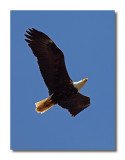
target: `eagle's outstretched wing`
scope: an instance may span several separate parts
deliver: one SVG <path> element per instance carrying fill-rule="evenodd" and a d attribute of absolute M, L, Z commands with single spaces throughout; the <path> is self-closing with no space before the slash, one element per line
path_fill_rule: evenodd
<path fill-rule="evenodd" d="M 75 116 L 80 112 L 86 108 L 90 105 L 90 97 L 85 96 L 79 93 L 75 94 L 77 95 L 74 95 L 66 100 L 62 101 L 63 102 L 57 103 L 63 108 L 68 109 L 68 111 L 72 114 L 70 115 Z"/>
<path fill-rule="evenodd" d="M 44 80 L 49 90 L 49 94 L 52 94 L 56 89 L 57 88 L 63 86 L 65 82 L 66 83 L 72 82 L 67 72 L 67 70 L 65 64 L 64 55 L 63 53 L 48 36 L 41 32 L 37 30 L 32 28 L 27 31 L 28 35 L 25 34 L 25 36 L 29 39 L 25 39 L 32 50 L 34 54 L 37 58 L 39 67 Z"/>

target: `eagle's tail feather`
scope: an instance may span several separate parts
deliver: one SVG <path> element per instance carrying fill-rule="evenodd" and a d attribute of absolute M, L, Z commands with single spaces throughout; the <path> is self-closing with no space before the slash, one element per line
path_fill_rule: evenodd
<path fill-rule="evenodd" d="M 51 98 L 52 97 L 49 97 L 45 99 L 36 103 L 35 104 L 37 108 L 36 109 L 37 112 L 39 112 L 43 113 L 47 111 L 49 109 L 55 105 L 55 104 Z"/>

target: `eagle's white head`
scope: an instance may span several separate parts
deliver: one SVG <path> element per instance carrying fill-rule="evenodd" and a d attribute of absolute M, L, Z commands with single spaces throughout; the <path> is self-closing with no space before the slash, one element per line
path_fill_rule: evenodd
<path fill-rule="evenodd" d="M 78 91 L 82 89 L 87 81 L 88 81 L 88 78 L 84 78 L 86 79 L 83 79 L 77 82 L 73 82 L 73 86 L 76 88 L 77 88 Z"/>

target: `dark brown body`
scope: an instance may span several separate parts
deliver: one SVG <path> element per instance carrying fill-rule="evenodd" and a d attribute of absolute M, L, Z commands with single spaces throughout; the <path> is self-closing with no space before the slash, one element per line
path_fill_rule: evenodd
<path fill-rule="evenodd" d="M 58 104 L 63 101 L 67 99 L 68 99 L 74 95 L 78 93 L 78 90 L 74 87 L 72 83 L 68 83 L 70 84 L 65 85 L 61 88 L 58 88 L 53 94 L 51 99 L 52 99 L 54 103 Z"/>

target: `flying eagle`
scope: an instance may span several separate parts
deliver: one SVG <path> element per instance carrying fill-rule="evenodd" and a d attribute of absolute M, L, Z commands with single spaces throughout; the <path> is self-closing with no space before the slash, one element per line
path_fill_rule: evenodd
<path fill-rule="evenodd" d="M 49 92 L 49 97 L 43 100 L 36 103 L 35 102 L 37 112 L 43 113 L 52 107 L 57 104 L 66 109 L 70 112 L 71 116 L 75 116 L 90 105 L 90 98 L 79 93 L 79 90 L 84 86 L 88 79 L 88 78 L 83 79 L 77 82 L 72 81 L 68 74 L 65 64 L 64 55 L 63 53 L 48 36 L 41 32 L 33 28 L 26 31 L 29 34 L 24 36 L 28 37 L 25 39 L 32 51 L 35 56 L 36 56 L 40 71 L 43 77 L 45 83 L 48 88 Z"/>

